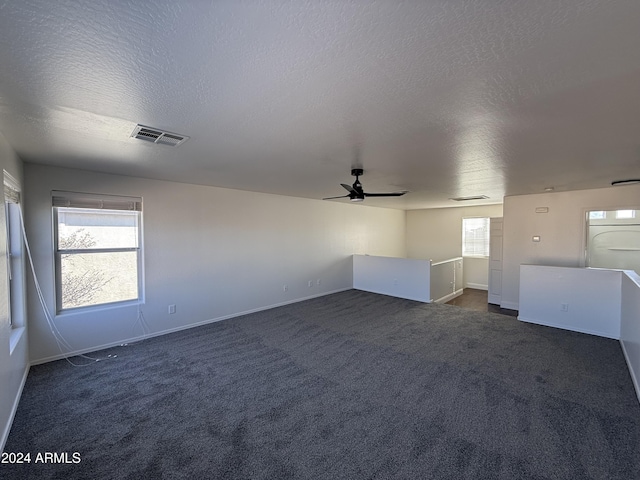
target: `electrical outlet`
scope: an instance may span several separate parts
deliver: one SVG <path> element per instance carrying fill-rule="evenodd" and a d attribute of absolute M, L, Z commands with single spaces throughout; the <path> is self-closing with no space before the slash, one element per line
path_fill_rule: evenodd
<path fill-rule="evenodd" d="M 561 306 L 561 311 L 566 312 L 568 312 L 569 307 L 568 303 L 562 303 Z"/>
<path fill-rule="evenodd" d="M 317 279 L 316 283 L 319 287 L 321 284 L 321 279 Z"/>
<path fill-rule="evenodd" d="M 176 312 L 176 305 L 174 304 L 170 305 L 169 305 L 168 309 L 168 313 L 171 314 L 175 314 Z"/>
<path fill-rule="evenodd" d="M 312 287 L 313 286 L 313 282 L 314 281 L 310 280 L 308 282 L 308 287 Z"/>
<path fill-rule="evenodd" d="M 283 285 L 283 292 L 287 292 L 288 290 L 288 285 Z"/>

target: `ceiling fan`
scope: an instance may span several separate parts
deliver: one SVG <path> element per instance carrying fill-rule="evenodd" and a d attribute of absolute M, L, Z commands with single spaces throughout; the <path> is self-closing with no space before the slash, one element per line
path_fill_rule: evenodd
<path fill-rule="evenodd" d="M 368 193 L 363 191 L 363 187 L 359 180 L 359 176 L 363 175 L 363 169 L 355 168 L 351 170 L 351 175 L 356 177 L 356 179 L 352 186 L 345 184 L 340 184 L 349 192 L 347 195 L 323 198 L 323 200 L 342 198 L 349 198 L 353 202 L 362 202 L 365 197 L 392 197 L 401 196 L 409 192 L 406 191 L 383 193 Z"/>

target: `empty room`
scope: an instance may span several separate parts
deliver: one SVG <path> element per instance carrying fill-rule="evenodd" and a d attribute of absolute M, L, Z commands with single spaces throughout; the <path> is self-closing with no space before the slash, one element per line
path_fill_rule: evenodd
<path fill-rule="evenodd" d="M 628 0 L 504 1 L 305 0 L 301 1 L 77 1 L 11 0 L 0 3 L 0 153 L 4 198 L 0 229 L 0 479 L 445 479 L 640 479 L 640 50 L 640 2 Z"/>

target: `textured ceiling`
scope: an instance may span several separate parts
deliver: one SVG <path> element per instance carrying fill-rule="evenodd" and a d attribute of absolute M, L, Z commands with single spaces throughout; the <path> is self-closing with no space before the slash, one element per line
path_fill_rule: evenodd
<path fill-rule="evenodd" d="M 552 185 L 558 191 L 608 186 L 612 180 L 640 176 L 640 0 L 479 0 L 401 1 L 397 0 L 235 1 L 38 1 L 0 1 L 0 131 L 25 161 L 99 171 L 311 198 L 346 194 L 339 183 L 352 183 L 351 166 L 363 166 L 365 191 L 411 190 L 404 198 L 367 199 L 366 204 L 407 209 L 462 205 L 449 197 L 487 195 L 489 200 L 465 204 L 502 202 L 503 195 L 537 193 Z M 137 123 L 192 137 L 180 147 L 155 145 L 129 137 Z"/>

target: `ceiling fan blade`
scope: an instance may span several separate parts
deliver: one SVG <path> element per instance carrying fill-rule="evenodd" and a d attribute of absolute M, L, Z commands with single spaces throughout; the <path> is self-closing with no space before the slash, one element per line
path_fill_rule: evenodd
<path fill-rule="evenodd" d="M 358 192 L 351 186 L 346 184 L 341 184 L 341 186 L 351 193 L 356 194 L 357 196 Z"/>
<path fill-rule="evenodd" d="M 365 198 L 366 197 L 392 197 L 406 195 L 404 194 L 409 193 L 406 191 L 402 191 L 404 192 L 399 192 L 379 193 L 364 193 Z"/>
<path fill-rule="evenodd" d="M 351 196 L 349 195 L 342 195 L 344 196 L 339 196 L 323 198 L 323 200 L 335 199 L 340 198 L 348 198 Z"/>

